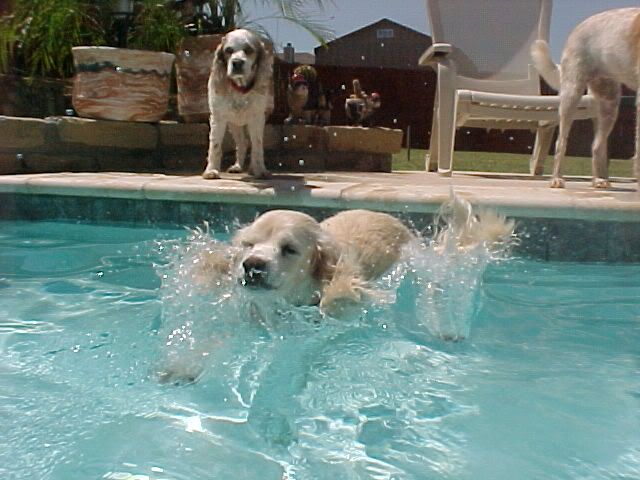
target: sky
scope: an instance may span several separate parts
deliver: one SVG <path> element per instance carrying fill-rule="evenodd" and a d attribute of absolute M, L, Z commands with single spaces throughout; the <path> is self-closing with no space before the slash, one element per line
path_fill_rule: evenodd
<path fill-rule="evenodd" d="M 424 33 L 429 34 L 425 0 L 333 0 L 333 6 L 329 6 L 317 17 L 339 37 L 386 17 L 392 20 Z M 553 4 L 550 43 L 554 60 L 559 61 L 562 48 L 569 33 L 580 21 L 600 11 L 623 7 L 640 7 L 640 0 L 554 0 Z M 284 21 L 263 20 L 259 22 L 269 31 L 279 49 L 289 41 L 293 44 L 297 52 L 311 52 L 319 44 L 310 34 L 296 26 Z M 269 11 L 254 5 L 262 2 L 245 2 L 245 8 L 250 19 L 254 19 L 268 16 Z M 313 5 L 314 1 L 310 0 L 308 5 Z"/>

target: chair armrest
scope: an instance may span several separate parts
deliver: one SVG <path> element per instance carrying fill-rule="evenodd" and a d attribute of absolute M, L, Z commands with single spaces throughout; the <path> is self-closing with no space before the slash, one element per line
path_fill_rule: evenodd
<path fill-rule="evenodd" d="M 418 61 L 419 65 L 426 66 L 438 62 L 438 60 L 443 58 L 450 54 L 453 50 L 453 46 L 451 44 L 443 43 L 434 43 L 423 53 Z"/>

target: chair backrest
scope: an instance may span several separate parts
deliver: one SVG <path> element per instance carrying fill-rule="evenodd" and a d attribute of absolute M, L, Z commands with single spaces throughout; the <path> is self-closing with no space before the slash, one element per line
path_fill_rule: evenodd
<path fill-rule="evenodd" d="M 496 93 L 539 94 L 539 77 L 532 66 L 530 51 L 531 44 L 537 39 L 548 40 L 552 4 L 552 0 L 426 0 L 433 41 L 435 43 L 448 43 L 453 45 L 454 49 L 452 56 L 456 63 L 459 77 L 458 88 L 479 89 Z"/>

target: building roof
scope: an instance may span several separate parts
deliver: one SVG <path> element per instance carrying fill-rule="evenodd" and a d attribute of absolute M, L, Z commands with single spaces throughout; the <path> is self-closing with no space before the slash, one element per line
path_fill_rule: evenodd
<path fill-rule="evenodd" d="M 365 26 L 346 34 L 331 41 L 326 44 L 329 48 L 332 44 L 341 43 L 348 40 L 350 36 L 355 36 L 363 31 L 373 29 L 375 28 L 388 27 L 400 28 L 413 33 L 425 37 L 427 40 L 432 38 L 428 35 L 406 26 L 396 22 L 387 18 L 383 18 L 378 21 Z M 316 48 L 322 48 L 320 45 L 319 47 Z"/>
<path fill-rule="evenodd" d="M 315 56 L 313 53 L 305 52 L 294 52 L 294 63 L 305 64 L 315 64 Z M 284 53 L 276 53 L 277 57 L 284 61 Z"/>

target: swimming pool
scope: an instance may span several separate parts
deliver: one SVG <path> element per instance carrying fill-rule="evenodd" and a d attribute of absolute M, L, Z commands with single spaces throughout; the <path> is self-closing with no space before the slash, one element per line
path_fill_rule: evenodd
<path fill-rule="evenodd" d="M 216 478 L 253 479 L 293 479 L 440 479 L 635 478 L 640 472 L 640 270 L 639 264 L 559 263 L 516 258 L 487 266 L 469 338 L 460 342 L 443 342 L 410 321 L 411 297 L 400 294 L 399 307 L 374 309 L 355 322 L 319 322 L 313 308 L 299 310 L 274 327 L 247 318 L 216 312 L 216 299 L 203 297 L 174 282 L 188 234 L 182 230 L 120 226 L 11 221 L 0 225 L 0 478 L 63 480 L 74 478 L 137 479 L 185 479 Z M 154 374 L 165 359 L 170 334 L 208 341 L 200 380 L 193 384 L 160 384 Z M 215 322 L 188 323 L 189 318 L 215 318 Z"/>

